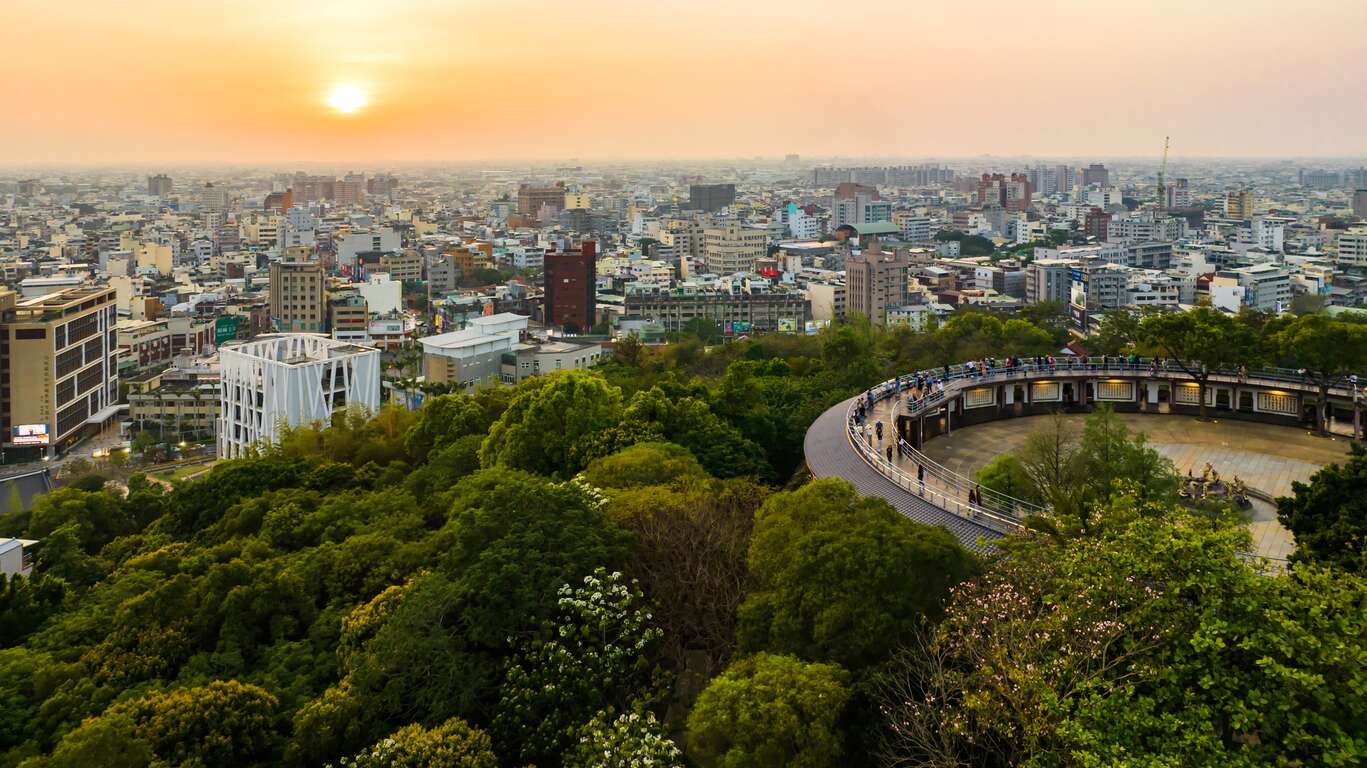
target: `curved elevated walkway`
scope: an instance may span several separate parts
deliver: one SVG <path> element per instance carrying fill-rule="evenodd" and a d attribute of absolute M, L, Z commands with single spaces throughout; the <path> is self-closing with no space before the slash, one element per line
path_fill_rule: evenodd
<path fill-rule="evenodd" d="M 831 407 L 814 422 L 805 435 L 804 447 L 808 468 L 816 478 L 839 477 L 851 482 L 860 494 L 884 498 L 900 513 L 914 521 L 943 527 L 953 532 L 966 547 L 981 551 L 985 542 L 1003 536 L 1002 532 L 988 525 L 963 518 L 900 486 L 867 463 L 851 444 L 845 426 L 848 411 L 855 397 Z"/>

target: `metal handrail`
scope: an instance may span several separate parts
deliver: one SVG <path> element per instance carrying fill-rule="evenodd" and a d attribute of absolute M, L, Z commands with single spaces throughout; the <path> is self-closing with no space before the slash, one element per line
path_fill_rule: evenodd
<path fill-rule="evenodd" d="M 1155 358 L 1124 358 L 1106 359 L 1065 357 L 1055 359 L 1053 366 L 1028 360 L 1011 367 L 996 366 L 985 370 L 959 365 L 901 375 L 876 385 L 852 401 L 846 412 L 846 437 L 864 461 L 899 486 L 938 503 L 939 507 L 976 521 L 990 520 L 1013 529 L 1022 526 L 1014 510 L 1044 511 L 1048 508 L 989 489 L 982 489 L 978 483 L 937 463 L 904 441 L 899 440 L 900 446 L 923 466 L 929 466 L 932 477 L 958 490 L 974 486 L 998 503 L 1004 503 L 1011 511 L 966 503 L 928 487 L 921 481 L 908 475 L 864 444 L 856 432 L 854 410 L 862 399 L 876 403 L 901 390 L 897 383 L 920 375 L 935 383 L 936 389 L 918 398 L 908 398 L 904 406 L 907 415 L 919 416 L 955 397 L 971 385 L 1017 380 L 1028 381 L 1038 376 L 1069 376 L 1103 373 L 1144 374 L 1149 378 L 1197 380 L 1183 368 Z M 1206 372 L 1207 382 L 1248 384 L 1263 381 L 1318 393 L 1321 388 L 1307 375 L 1292 369 L 1273 368 L 1254 371 L 1219 369 Z M 1331 385 L 1327 391 L 1356 399 L 1360 393 L 1353 388 Z"/>

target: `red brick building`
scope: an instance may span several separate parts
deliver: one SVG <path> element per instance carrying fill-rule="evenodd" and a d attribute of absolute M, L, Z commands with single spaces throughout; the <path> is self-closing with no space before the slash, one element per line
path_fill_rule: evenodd
<path fill-rule="evenodd" d="M 596 243 L 592 240 L 584 240 L 578 249 L 569 249 L 546 254 L 544 264 L 545 286 L 544 299 L 545 317 L 548 324 L 561 326 L 571 331 L 586 332 L 596 323 Z"/>

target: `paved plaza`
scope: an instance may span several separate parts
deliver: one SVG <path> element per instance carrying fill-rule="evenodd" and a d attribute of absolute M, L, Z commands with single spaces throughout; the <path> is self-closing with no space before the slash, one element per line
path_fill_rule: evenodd
<path fill-rule="evenodd" d="M 1275 497 L 1290 494 L 1292 481 L 1305 481 L 1323 465 L 1341 461 L 1347 455 L 1351 441 L 1343 437 L 1323 438 L 1301 429 L 1233 420 L 1203 422 L 1189 416 L 1120 413 L 1118 417 L 1133 431 L 1145 433 L 1152 447 L 1172 460 L 1181 475 L 1189 470 L 1199 475 L 1207 461 L 1224 477 L 1238 476 L 1250 487 Z M 995 456 L 1018 449 L 1032 431 L 1045 425 L 1050 415 L 1013 418 L 956 429 L 952 435 L 935 437 L 927 442 L 923 450 L 931 459 L 964 476 L 971 477 Z M 1256 501 L 1251 512 L 1250 528 L 1257 551 L 1268 557 L 1285 558 L 1294 547 L 1290 534 L 1276 520 L 1273 505 Z M 884 402 L 876 409 L 874 418 L 890 423 L 889 404 Z M 1080 429 L 1086 415 L 1071 414 L 1064 416 Z M 916 473 L 914 462 L 898 459 L 905 471 Z"/>

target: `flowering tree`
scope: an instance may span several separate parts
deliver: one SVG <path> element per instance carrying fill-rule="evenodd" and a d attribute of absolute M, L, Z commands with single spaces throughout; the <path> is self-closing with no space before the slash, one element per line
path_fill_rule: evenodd
<path fill-rule="evenodd" d="M 579 768 L 683 768 L 682 754 L 676 744 L 665 735 L 663 727 L 650 712 L 643 714 L 635 712 L 621 714 L 614 719 L 607 712 L 601 712 L 580 731 L 578 745 L 571 763 Z"/>
<path fill-rule="evenodd" d="M 649 625 L 652 615 L 642 607 L 642 594 L 618 572 L 609 573 L 600 567 L 577 588 L 566 584 L 559 590 L 558 615 L 545 630 L 549 636 L 531 641 L 514 656 L 507 669 L 493 726 L 505 757 L 550 764 L 573 745 L 581 728 L 602 711 L 610 714 L 642 708 L 657 699 L 663 686 L 651 654 L 662 633 Z"/>

